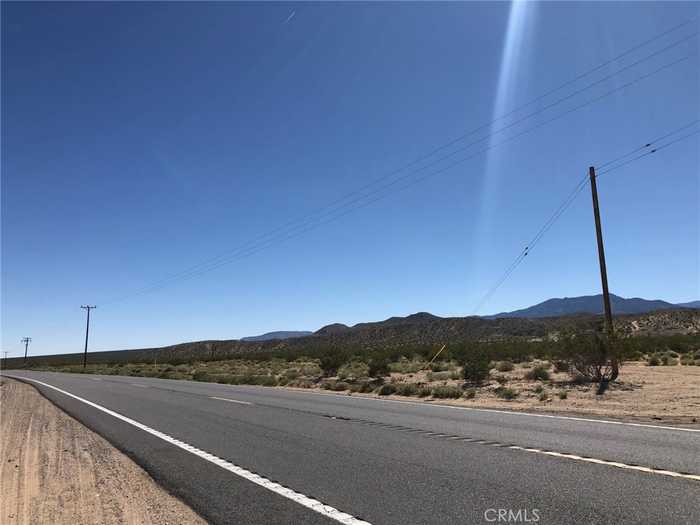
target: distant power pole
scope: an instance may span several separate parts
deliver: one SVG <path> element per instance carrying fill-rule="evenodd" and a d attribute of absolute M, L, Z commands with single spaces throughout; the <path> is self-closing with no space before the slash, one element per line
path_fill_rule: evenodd
<path fill-rule="evenodd" d="M 609 292 L 605 257 L 599 209 L 599 205 L 596 181 L 595 167 L 589 167 L 589 175 L 592 193 L 593 209 L 595 222 L 597 241 L 600 270 L 602 284 L 605 318 L 606 330 L 609 336 L 613 336 L 613 324 L 611 306 Z"/>
<path fill-rule="evenodd" d="M 8 351 L 3 351 L 4 355 L 3 368 L 5 368 L 7 367 Z"/>
<path fill-rule="evenodd" d="M 29 343 L 32 339 L 29 337 L 25 337 L 20 340 L 25 344 L 25 349 L 24 360 L 25 364 L 27 360 L 28 348 Z"/>
<path fill-rule="evenodd" d="M 81 308 L 86 310 L 87 312 L 86 330 L 83 366 L 84 370 L 86 368 L 87 360 L 88 341 L 89 335 L 89 331 L 90 313 L 91 309 L 97 308 L 96 306 L 86 305 L 82 305 Z"/>

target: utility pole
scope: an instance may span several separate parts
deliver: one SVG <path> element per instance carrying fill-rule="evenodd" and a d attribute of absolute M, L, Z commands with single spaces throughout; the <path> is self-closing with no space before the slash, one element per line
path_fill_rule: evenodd
<path fill-rule="evenodd" d="M 87 360 L 88 340 L 89 334 L 90 310 L 97 307 L 96 306 L 86 305 L 82 305 L 80 309 L 85 309 L 87 312 L 86 333 L 85 338 L 85 344 L 84 353 L 83 366 L 84 370 L 86 368 Z"/>
<path fill-rule="evenodd" d="M 603 240 L 602 235 L 598 196 L 597 189 L 595 167 L 589 167 L 589 175 L 591 187 L 597 242 L 600 270 L 603 294 L 606 330 L 609 337 L 613 337 L 613 324 L 611 306 L 609 292 Z"/>
<path fill-rule="evenodd" d="M 29 337 L 25 337 L 20 340 L 25 344 L 25 347 L 24 362 L 25 364 L 27 360 L 28 348 L 29 343 L 32 339 Z"/>
<path fill-rule="evenodd" d="M 3 368 L 7 368 L 8 351 L 3 351 L 4 355 L 4 359 L 3 366 L 4 364 Z"/>

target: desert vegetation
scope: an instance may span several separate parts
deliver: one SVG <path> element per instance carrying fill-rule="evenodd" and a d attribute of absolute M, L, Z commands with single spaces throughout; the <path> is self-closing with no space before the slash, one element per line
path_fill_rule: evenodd
<path fill-rule="evenodd" d="M 537 341 L 509 340 L 452 344 L 432 362 L 436 348 L 429 346 L 394 348 L 308 348 L 304 351 L 275 350 L 254 352 L 240 358 L 218 359 L 210 354 L 183 362 L 180 358 L 162 362 L 126 362 L 92 363 L 84 370 L 81 365 L 45 364 L 33 367 L 42 370 L 202 381 L 235 385 L 279 386 L 306 389 L 314 388 L 338 393 L 409 397 L 439 400 L 460 400 L 473 403 L 537 403 L 544 407 L 569 400 L 569 395 L 595 395 L 599 400 L 609 386 L 616 392 L 630 391 L 637 387 L 624 381 L 608 382 L 600 370 L 612 359 L 622 366 L 622 378 L 627 366 L 654 368 L 700 366 L 700 336 L 688 335 L 622 338 L 607 342 L 601 335 L 568 333 L 555 340 Z"/>

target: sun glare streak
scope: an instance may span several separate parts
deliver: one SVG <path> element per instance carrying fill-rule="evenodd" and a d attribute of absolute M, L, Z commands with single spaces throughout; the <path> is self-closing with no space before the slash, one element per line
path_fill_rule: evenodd
<path fill-rule="evenodd" d="M 506 33 L 504 39 L 495 100 L 492 113 L 492 120 L 508 112 L 514 106 L 519 87 L 518 82 L 521 77 L 527 46 L 534 29 L 535 3 L 522 0 L 515 0 L 511 2 Z M 488 151 L 482 176 L 479 204 L 479 212 L 477 217 L 476 244 L 480 253 L 486 245 L 493 228 L 492 220 L 495 208 L 496 210 L 503 165 L 500 148 L 493 148 Z M 493 137 L 489 141 L 489 147 L 501 137 Z M 492 124 L 490 132 L 504 123 Z M 484 268 L 476 268 L 478 278 Z"/>

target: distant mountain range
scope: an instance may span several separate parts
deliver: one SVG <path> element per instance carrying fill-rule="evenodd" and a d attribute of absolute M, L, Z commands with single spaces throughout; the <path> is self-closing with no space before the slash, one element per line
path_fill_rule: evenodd
<path fill-rule="evenodd" d="M 294 338 L 307 336 L 312 334 L 314 332 L 308 331 L 275 331 L 273 332 L 269 332 L 261 335 L 255 336 L 250 336 L 241 338 L 242 341 L 254 342 L 258 341 L 281 340 Z"/>
<path fill-rule="evenodd" d="M 495 341 L 514 338 L 531 341 L 544 340 L 572 330 L 586 332 L 603 330 L 602 307 L 602 296 L 591 296 L 548 300 L 529 308 L 487 317 L 474 316 L 445 318 L 422 312 L 402 317 L 392 317 L 382 321 L 360 323 L 353 326 L 336 323 L 325 326 L 313 333 L 302 331 L 281 331 L 235 340 L 210 340 L 187 342 L 164 347 L 96 352 L 90 355 L 94 362 L 171 360 L 176 359 L 191 359 L 198 356 L 214 359 L 227 359 L 244 356 L 253 352 L 289 351 L 299 355 L 321 349 L 336 349 L 344 351 L 355 349 L 382 349 L 408 347 L 429 347 L 437 349 L 444 344 L 458 344 L 470 341 Z M 665 301 L 653 301 L 636 298 L 628 299 L 612 296 L 615 333 L 625 336 L 685 334 L 700 336 L 700 301 L 674 305 Z M 35 356 L 30 360 L 42 363 L 81 363 L 82 353 L 47 356 Z M 8 366 L 21 366 L 21 358 L 9 359 Z"/>
<path fill-rule="evenodd" d="M 564 316 L 578 314 L 603 314 L 603 303 L 602 294 L 597 295 L 573 297 L 569 298 L 553 298 L 527 308 L 508 312 L 504 312 L 485 317 L 490 319 L 501 318 L 536 318 Z M 700 308 L 700 301 L 695 301 L 679 304 L 674 304 L 661 300 L 650 300 L 639 298 L 625 298 L 611 294 L 611 306 L 614 315 L 623 314 L 637 314 L 660 310 L 683 308 Z"/>

